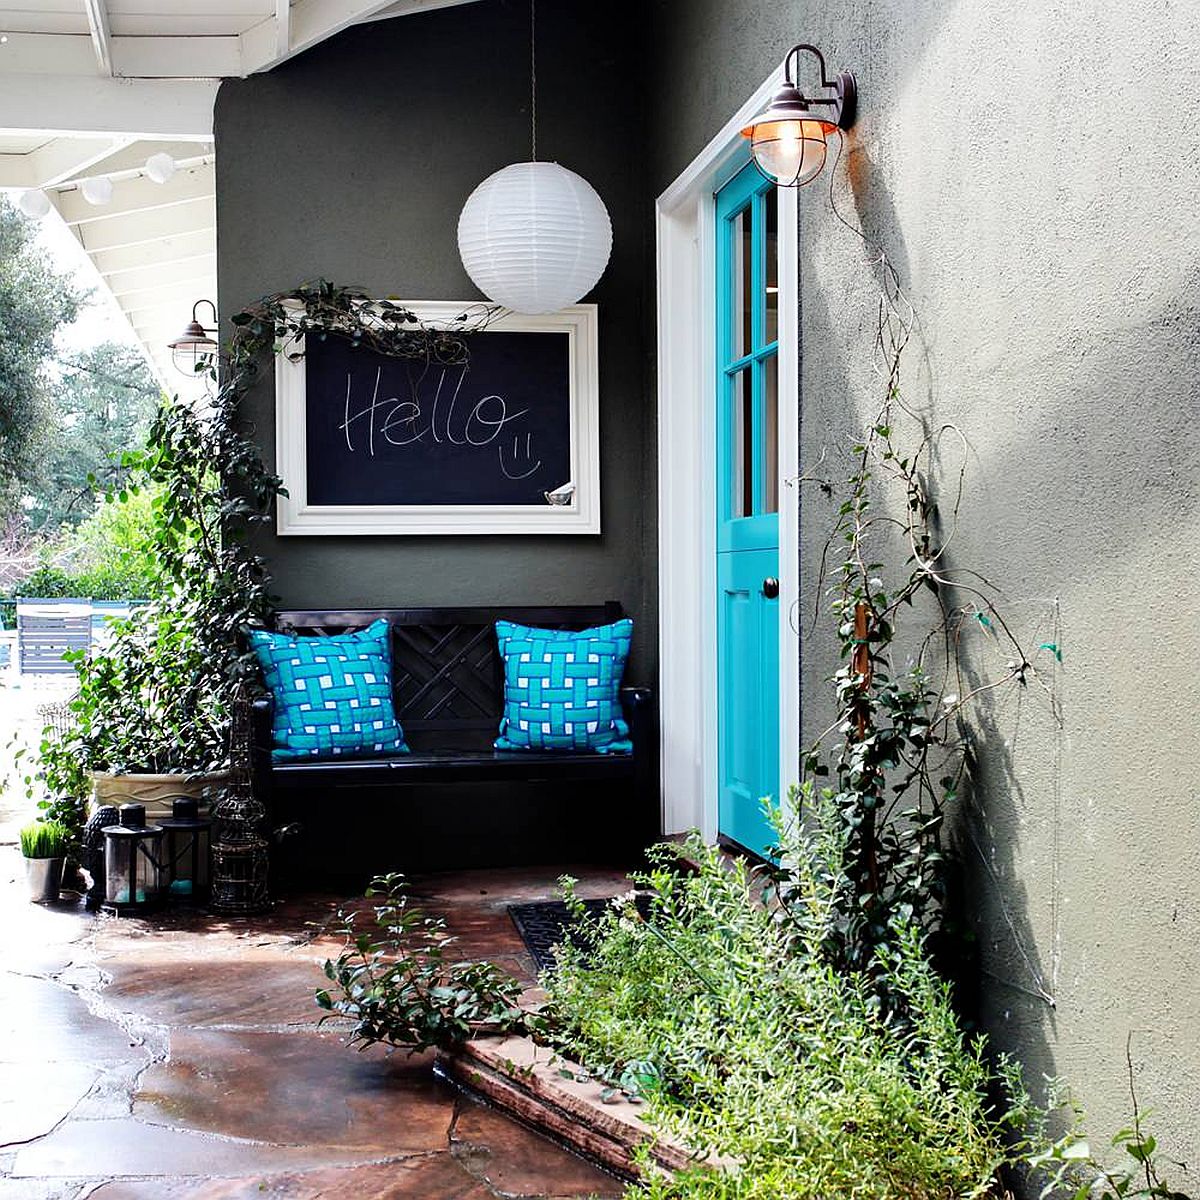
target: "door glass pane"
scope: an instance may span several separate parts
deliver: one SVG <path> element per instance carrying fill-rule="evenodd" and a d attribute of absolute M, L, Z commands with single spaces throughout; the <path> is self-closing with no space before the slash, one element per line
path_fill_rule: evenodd
<path fill-rule="evenodd" d="M 729 380 L 731 432 L 730 447 L 730 516 L 735 518 L 753 515 L 753 463 L 754 441 L 752 394 L 749 367 L 735 373 Z"/>
<path fill-rule="evenodd" d="M 764 194 L 765 224 L 765 318 L 764 341 L 768 344 L 778 338 L 778 265 L 777 246 L 778 210 L 777 189 L 772 187 Z"/>
<path fill-rule="evenodd" d="M 764 377 L 763 432 L 763 512 L 773 513 L 778 511 L 779 472 L 778 463 L 778 357 L 773 355 L 763 363 Z"/>
<path fill-rule="evenodd" d="M 735 215 L 730 222 L 732 241 L 732 315 L 733 327 L 731 331 L 732 349 L 732 361 L 740 358 L 752 349 L 753 267 L 752 240 L 752 208 L 747 208 Z"/>

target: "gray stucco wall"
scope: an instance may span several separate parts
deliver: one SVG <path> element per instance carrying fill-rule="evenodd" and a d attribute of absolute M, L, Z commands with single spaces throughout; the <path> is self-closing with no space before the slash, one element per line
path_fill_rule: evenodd
<path fill-rule="evenodd" d="M 495 169 L 529 157 L 529 5 L 489 0 L 469 7 L 359 26 L 267 74 L 222 84 L 216 106 L 220 310 L 226 317 L 262 295 L 318 277 L 412 299 L 478 298 L 457 257 L 457 216 L 470 191 Z M 544 2 L 538 11 L 539 154 L 577 170 L 599 190 L 615 227 L 613 259 L 591 299 L 600 305 L 602 536 L 596 537 L 262 538 L 282 601 L 289 606 L 330 607 L 372 604 L 589 603 L 618 598 L 637 621 L 629 679 L 653 684 L 656 667 L 653 603 L 647 580 L 644 493 L 653 464 L 644 451 L 646 181 L 640 167 L 637 80 L 623 26 L 624 4 L 588 7 Z M 273 394 L 268 382 L 251 397 L 250 412 L 273 459 Z"/>
<path fill-rule="evenodd" d="M 1020 1052 L 1035 1083 L 1041 1070 L 1063 1076 L 1090 1111 L 1094 1144 L 1103 1145 L 1129 1112 L 1123 1053 L 1130 1031 L 1141 1102 L 1154 1107 L 1162 1150 L 1194 1164 L 1200 1156 L 1200 793 L 1195 765 L 1200 627 L 1197 616 L 1200 341 L 1200 224 L 1195 217 L 1200 185 L 1200 8 L 1158 0 L 1137 6 L 839 0 L 819 5 L 761 0 L 661 0 L 653 8 L 648 92 L 655 191 L 669 183 L 798 40 L 821 45 L 832 69 L 854 69 L 861 85 L 860 119 L 834 187 L 838 207 L 885 246 L 919 312 L 920 329 L 906 360 L 906 394 L 931 426 L 954 421 L 969 441 L 966 501 L 953 561 L 997 581 L 1024 642 L 1061 641 L 1065 664 L 1049 676 L 1064 718 L 1060 730 L 1036 687 L 980 711 L 975 725 L 983 763 L 980 813 L 967 846 L 969 901 L 979 912 L 983 1015 L 998 1044 Z M 846 433 L 870 420 L 878 396 L 869 361 L 878 286 L 864 246 L 831 215 L 827 177 L 800 195 L 802 303 L 802 464 L 827 451 L 830 478 L 841 477 Z M 805 636 L 803 684 L 806 737 L 819 731 L 828 712 L 829 639 Z M 816 601 L 816 567 L 832 514 L 817 490 L 804 494 L 802 576 L 806 611 Z M 1029 994 L 1045 986 L 1056 1007 Z"/>
<path fill-rule="evenodd" d="M 1193 729 L 1200 706 L 1196 617 L 1199 339 L 1200 9 L 1164 0 L 1138 6 L 836 0 L 817 6 L 790 0 L 664 0 L 614 7 L 540 3 L 541 145 L 596 185 L 615 219 L 615 257 L 594 298 L 601 304 L 604 537 L 597 539 L 266 539 L 282 596 L 289 604 L 622 599 L 640 618 L 638 678 L 653 676 L 654 397 L 645 352 L 653 337 L 650 199 L 674 178 L 798 39 L 817 42 L 833 67 L 857 71 L 862 113 L 834 187 L 839 208 L 885 245 L 920 313 L 920 332 L 907 355 L 906 392 L 930 423 L 956 422 L 970 444 L 965 504 L 954 560 L 999 582 L 1022 639 L 1061 641 L 1065 664 L 1051 677 L 1063 724 L 1034 690 L 978 714 L 982 783 L 968 882 L 983 954 L 982 1014 L 998 1043 L 1074 1085 L 1101 1143 L 1127 1114 L 1123 1054 L 1130 1031 L 1141 1099 L 1152 1107 L 1165 1152 L 1200 1158 L 1200 814 Z M 356 29 L 264 77 L 223 85 L 217 111 L 221 310 L 227 315 L 258 295 L 319 274 L 384 292 L 433 297 L 473 296 L 453 246 L 461 199 L 491 170 L 525 155 L 526 5 L 486 2 Z M 801 194 L 802 463 L 826 459 L 837 479 L 848 432 L 870 418 L 877 398 L 869 360 L 878 284 L 866 250 L 831 214 L 826 178 Z M 805 634 L 802 696 L 806 739 L 822 727 L 829 701 L 830 641 Z M 804 608 L 811 613 L 831 506 L 816 490 L 805 493 L 802 516 Z M 263 390 L 253 413 L 271 446 L 272 398 Z M 641 106 L 630 55 L 645 56 Z"/>

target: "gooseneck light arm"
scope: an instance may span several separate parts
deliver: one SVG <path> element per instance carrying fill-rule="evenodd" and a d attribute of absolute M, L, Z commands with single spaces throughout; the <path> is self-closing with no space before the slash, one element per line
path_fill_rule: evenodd
<path fill-rule="evenodd" d="M 849 72 L 841 72 L 833 79 L 829 79 L 824 57 L 820 50 L 812 44 L 798 43 L 789 50 L 784 60 L 784 78 L 786 84 L 794 85 L 793 62 L 798 69 L 800 53 L 807 52 L 816 58 L 820 72 L 820 86 L 823 90 L 836 92 L 834 96 L 805 97 L 810 105 L 827 105 L 837 107 L 836 123 L 840 129 L 849 129 L 855 121 L 857 106 L 857 90 L 855 76 Z"/>

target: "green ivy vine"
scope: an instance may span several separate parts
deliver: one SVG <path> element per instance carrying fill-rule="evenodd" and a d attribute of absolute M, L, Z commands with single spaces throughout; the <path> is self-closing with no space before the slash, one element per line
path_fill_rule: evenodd
<path fill-rule="evenodd" d="M 967 716 L 981 694 L 1005 687 L 1042 689 L 1058 717 L 1049 671 L 1062 660 L 1061 647 L 1048 641 L 1027 652 L 1001 608 L 998 590 L 977 572 L 953 566 L 950 554 L 963 498 L 965 464 L 943 494 L 934 484 L 948 442 L 966 458 L 967 442 L 953 423 L 932 428 L 905 402 L 901 363 L 917 318 L 884 251 L 868 241 L 884 280 L 875 345 L 881 396 L 872 421 L 851 449 L 852 461 L 822 558 L 820 597 L 834 619 L 841 663 L 833 678 L 837 717 L 805 752 L 804 776 L 818 782 L 840 816 L 846 843 L 845 883 L 830 928 L 828 950 L 833 961 L 845 968 L 877 973 L 881 954 L 894 950 L 897 929 L 912 922 L 936 944 L 947 931 L 945 905 L 949 872 L 945 819 L 962 794 L 970 763 Z M 988 675 L 966 674 L 959 651 L 968 635 L 985 639 L 1001 667 Z M 801 477 L 833 497 L 837 484 L 814 473 Z M 924 596 L 934 605 L 932 615 L 917 602 Z"/>

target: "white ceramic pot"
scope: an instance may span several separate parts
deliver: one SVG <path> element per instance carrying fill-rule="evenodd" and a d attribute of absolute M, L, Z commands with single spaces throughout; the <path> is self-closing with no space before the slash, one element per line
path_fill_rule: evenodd
<path fill-rule="evenodd" d="M 38 903 L 53 903 L 58 900 L 63 874 L 65 858 L 61 857 L 44 858 L 25 858 L 26 877 L 31 901 Z"/>
<path fill-rule="evenodd" d="M 230 777 L 229 772 L 216 772 L 193 776 L 178 774 L 119 774 L 99 773 L 93 774 L 93 795 L 96 806 L 111 805 L 119 808 L 122 804 L 137 803 L 145 806 L 147 824 L 154 824 L 161 818 L 171 815 L 173 800 L 180 797 L 194 798 L 199 802 L 201 816 L 208 816 L 220 788 L 228 784 Z"/>

